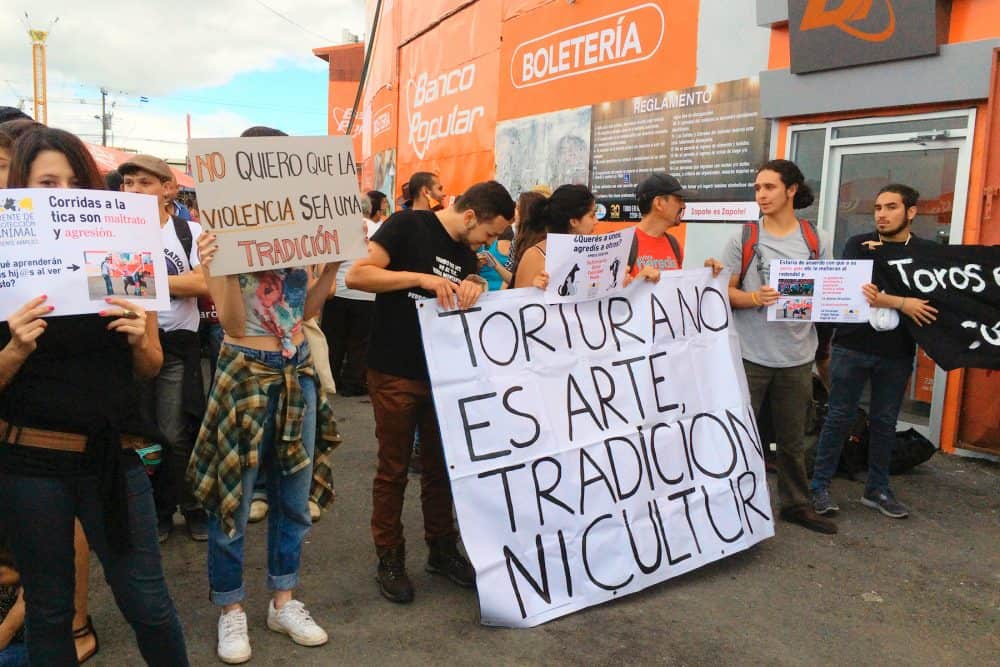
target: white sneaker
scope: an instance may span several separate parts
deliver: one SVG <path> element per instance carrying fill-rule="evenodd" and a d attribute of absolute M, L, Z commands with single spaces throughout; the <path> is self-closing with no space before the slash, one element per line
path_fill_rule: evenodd
<path fill-rule="evenodd" d="M 310 647 L 324 645 L 328 640 L 328 634 L 315 623 L 301 601 L 297 600 L 290 600 L 280 609 L 275 609 L 272 598 L 268 608 L 267 626 L 270 630 L 288 635 L 297 644 Z"/>
<path fill-rule="evenodd" d="M 308 502 L 308 507 L 311 520 L 314 523 L 318 522 L 321 518 L 321 514 L 322 514 L 320 506 L 314 501 L 310 499 Z"/>
<path fill-rule="evenodd" d="M 261 499 L 254 499 L 251 503 L 248 519 L 249 523 L 255 523 L 265 519 L 269 509 L 268 501 Z"/>
<path fill-rule="evenodd" d="M 252 653 L 248 637 L 247 620 L 246 613 L 241 609 L 237 609 L 220 615 L 218 626 L 218 635 L 217 654 L 220 660 L 227 664 L 241 664 L 250 660 Z"/>

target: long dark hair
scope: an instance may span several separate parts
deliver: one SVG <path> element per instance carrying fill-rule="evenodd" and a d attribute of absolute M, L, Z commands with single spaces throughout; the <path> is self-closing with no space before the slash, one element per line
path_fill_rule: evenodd
<path fill-rule="evenodd" d="M 531 210 L 537 203 L 545 201 L 546 197 L 543 193 L 535 191 L 528 191 L 520 194 L 516 204 L 518 222 L 513 244 L 513 255 L 511 259 L 511 268 L 513 273 L 525 251 L 545 238 L 546 230 L 544 224 L 532 217 Z"/>
<path fill-rule="evenodd" d="M 582 218 L 588 213 L 595 202 L 594 196 L 586 186 L 577 184 L 566 184 L 558 187 L 548 199 L 535 203 L 530 210 L 534 223 L 543 226 L 547 232 L 556 233 L 570 233 L 570 220 Z"/>
<path fill-rule="evenodd" d="M 793 209 L 807 208 L 814 202 L 815 198 L 810 187 L 805 182 L 805 178 L 799 167 L 792 161 L 781 159 L 774 159 L 765 163 L 757 170 L 757 174 L 766 170 L 778 173 L 786 189 L 794 185 L 798 186 L 793 199 Z"/>
<path fill-rule="evenodd" d="M 76 178 L 78 188 L 101 190 L 105 189 L 105 183 L 90 152 L 79 138 L 67 131 L 40 125 L 27 130 L 12 143 L 10 171 L 8 178 L 8 188 L 27 188 L 32 164 L 40 153 L 47 150 L 57 151 L 65 156 Z"/>

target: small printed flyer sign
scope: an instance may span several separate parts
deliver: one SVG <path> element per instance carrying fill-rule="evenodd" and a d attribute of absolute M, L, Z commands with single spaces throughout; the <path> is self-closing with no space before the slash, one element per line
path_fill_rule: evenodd
<path fill-rule="evenodd" d="M 607 234 L 595 235 L 548 234 L 546 238 L 545 269 L 549 276 L 549 282 L 545 294 L 546 303 L 563 303 L 590 300 L 621 289 L 628 270 L 627 263 L 634 236 L 634 226 Z"/>
<path fill-rule="evenodd" d="M 778 302 L 768 308 L 767 321 L 778 322 L 805 321 L 831 323 L 861 323 L 869 320 L 870 307 L 863 295 L 862 286 L 871 282 L 873 266 L 872 260 L 797 260 L 781 259 L 772 261 L 770 267 L 770 286 L 779 292 Z"/>
<path fill-rule="evenodd" d="M 43 294 L 48 295 L 48 304 L 54 307 L 53 316 L 95 313 L 107 307 L 105 297 L 112 296 L 127 299 L 149 311 L 167 310 L 170 306 L 166 267 L 156 198 L 148 195 L 96 190 L 58 189 L 0 189 L 0 321 L 4 321 L 29 300 Z"/>
<path fill-rule="evenodd" d="M 195 181 L 203 230 L 216 235 L 219 248 L 211 266 L 211 274 L 217 276 L 310 265 L 357 258 L 367 255 L 367 248 L 358 181 L 358 165 L 354 162 L 352 138 L 343 136 L 289 137 L 263 137 L 194 139 L 189 142 L 189 160 Z"/>

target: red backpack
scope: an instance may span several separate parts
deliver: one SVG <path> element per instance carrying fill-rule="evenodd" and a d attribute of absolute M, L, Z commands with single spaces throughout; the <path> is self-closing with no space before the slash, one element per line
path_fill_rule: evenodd
<path fill-rule="evenodd" d="M 757 257 L 760 232 L 759 222 L 744 223 L 742 234 L 742 259 L 740 277 L 740 285 L 742 285 L 746 274 L 755 256 Z M 808 220 L 799 220 L 801 234 L 809 250 L 809 260 L 817 260 L 820 254 L 819 245 L 820 245 L 818 233 L 815 226 Z"/>

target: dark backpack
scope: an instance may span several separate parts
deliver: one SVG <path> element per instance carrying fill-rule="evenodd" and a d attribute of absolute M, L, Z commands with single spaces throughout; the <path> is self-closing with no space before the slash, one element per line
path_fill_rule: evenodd
<path fill-rule="evenodd" d="M 742 285 L 746 274 L 753 261 L 754 257 L 758 255 L 758 248 L 760 233 L 760 222 L 750 222 L 744 224 L 742 232 L 742 256 L 740 278 L 740 285 Z M 808 220 L 799 220 L 801 234 L 809 250 L 809 260 L 817 260 L 820 255 L 820 245 L 819 236 L 815 226 Z"/>
<path fill-rule="evenodd" d="M 171 216 L 175 233 L 184 250 L 186 259 L 191 266 L 191 255 L 193 247 L 193 237 L 188 222 L 176 216 Z"/>

